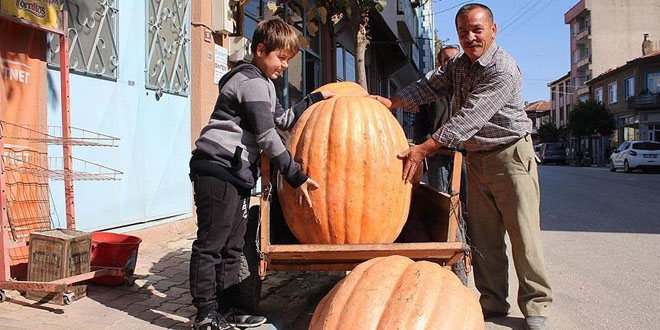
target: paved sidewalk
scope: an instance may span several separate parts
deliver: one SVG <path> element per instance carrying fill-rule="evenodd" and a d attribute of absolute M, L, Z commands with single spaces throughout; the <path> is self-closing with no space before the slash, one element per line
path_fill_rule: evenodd
<path fill-rule="evenodd" d="M 195 237 L 196 226 L 193 219 L 186 219 L 141 230 L 125 233 L 142 238 L 138 253 L 135 285 L 131 287 L 124 285 L 112 287 L 88 284 L 87 297 L 78 299 L 70 305 L 44 304 L 27 299 L 15 291 L 7 290 L 7 300 L 0 304 L 0 327 L 4 330 L 35 329 L 73 329 L 84 330 L 107 329 L 191 329 L 195 310 L 192 306 L 188 286 L 188 273 L 191 244 Z M 325 294 L 342 278 L 338 272 L 279 272 L 269 271 L 262 285 L 260 307 L 261 313 L 268 318 L 268 323 L 253 330 L 307 330 L 315 307 Z M 515 306 L 510 317 L 496 319 L 486 323 L 486 330 L 520 329 L 523 322 L 520 313 Z M 514 297 L 516 287 L 512 285 L 510 295 Z M 474 289 L 471 277 L 469 286 Z"/>

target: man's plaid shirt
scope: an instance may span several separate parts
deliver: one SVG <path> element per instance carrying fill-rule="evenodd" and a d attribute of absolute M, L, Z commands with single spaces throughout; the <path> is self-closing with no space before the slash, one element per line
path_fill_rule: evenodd
<path fill-rule="evenodd" d="M 532 131 L 532 123 L 525 113 L 522 98 L 522 75 L 513 58 L 494 42 L 485 53 L 473 64 L 465 53 L 461 53 L 451 59 L 444 69 L 437 69 L 433 73 L 403 89 L 398 94 L 406 111 L 413 109 L 415 105 L 429 103 L 441 95 L 453 94 L 454 116 L 433 134 L 433 138 L 448 147 L 457 148 L 460 144 L 468 151 L 483 151 L 492 150 L 515 141 Z"/>

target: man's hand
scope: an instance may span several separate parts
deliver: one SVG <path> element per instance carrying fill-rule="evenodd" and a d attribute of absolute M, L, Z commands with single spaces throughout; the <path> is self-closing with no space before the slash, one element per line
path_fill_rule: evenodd
<path fill-rule="evenodd" d="M 317 182 L 310 178 L 308 178 L 306 182 L 304 182 L 301 186 L 296 189 L 298 190 L 297 194 L 299 194 L 298 200 L 299 202 L 299 206 L 302 207 L 303 205 L 303 199 L 310 208 L 312 208 L 312 203 L 310 195 L 310 192 L 319 188 L 319 184 Z"/>
<path fill-rule="evenodd" d="M 378 95 L 369 95 L 369 97 L 374 99 L 378 101 L 382 104 L 389 109 L 391 109 L 392 103 L 389 99 Z"/>
<path fill-rule="evenodd" d="M 412 182 L 417 169 L 421 165 L 424 158 L 431 154 L 441 147 L 442 145 L 433 138 L 430 138 L 421 144 L 412 146 L 405 151 L 397 155 L 398 158 L 404 160 L 402 179 L 408 182 Z"/>

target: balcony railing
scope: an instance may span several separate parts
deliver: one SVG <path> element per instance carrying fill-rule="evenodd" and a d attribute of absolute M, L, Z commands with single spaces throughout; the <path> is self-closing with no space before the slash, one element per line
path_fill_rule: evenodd
<path fill-rule="evenodd" d="M 591 56 L 585 56 L 577 61 L 576 66 L 578 68 L 582 67 L 583 66 L 587 65 L 591 63 Z"/>
<path fill-rule="evenodd" d="M 581 95 L 588 94 L 590 90 L 588 85 L 584 85 L 576 89 L 575 93 L 579 96 Z"/>
<path fill-rule="evenodd" d="M 579 42 L 580 41 L 587 38 L 590 34 L 590 28 L 584 28 L 574 36 L 575 40 Z"/>
<path fill-rule="evenodd" d="M 644 94 L 636 96 L 631 97 L 627 100 L 628 108 L 631 109 L 636 109 L 640 110 L 649 109 L 655 109 L 660 108 L 660 93 L 651 93 L 649 94 Z"/>

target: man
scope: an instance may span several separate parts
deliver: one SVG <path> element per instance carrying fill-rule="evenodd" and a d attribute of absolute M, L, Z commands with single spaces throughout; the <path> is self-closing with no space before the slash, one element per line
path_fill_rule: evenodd
<path fill-rule="evenodd" d="M 451 101 L 451 95 L 442 95 L 430 104 L 420 105 L 419 110 L 416 114 L 413 124 L 414 139 L 413 140 L 416 144 L 421 143 L 426 140 L 443 124 L 452 116 Z M 444 155 L 438 154 L 426 157 L 428 168 L 427 174 L 428 178 L 427 183 L 432 187 L 442 192 L 447 192 L 449 172 L 452 158 Z M 459 49 L 457 45 L 448 45 L 441 48 L 437 55 L 439 68 L 444 67 L 450 58 L 459 53 Z"/>
<path fill-rule="evenodd" d="M 442 93 L 453 93 L 454 115 L 424 143 L 410 147 L 398 156 L 404 160 L 403 178 L 409 181 L 423 159 L 441 147 L 455 148 L 461 144 L 467 150 L 468 208 L 469 217 L 468 228 L 472 244 L 477 252 L 474 257 L 474 274 L 476 287 L 481 292 L 480 301 L 485 318 L 508 316 L 510 306 L 506 300 L 508 289 L 508 260 L 506 254 L 505 232 L 509 233 L 519 285 L 517 302 L 525 318 L 525 329 L 547 329 L 547 320 L 552 302 L 552 293 L 545 274 L 542 251 L 539 214 L 540 196 L 537 171 L 531 137 L 532 123 L 525 113 L 522 98 L 522 76 L 514 60 L 495 41 L 497 28 L 489 8 L 480 4 L 466 4 L 457 12 L 455 23 L 463 54 L 450 59 L 443 73 L 439 72 L 413 83 L 389 100 L 382 101 L 392 108 L 402 106 L 407 110 L 420 103 L 426 103 L 436 98 Z"/>

